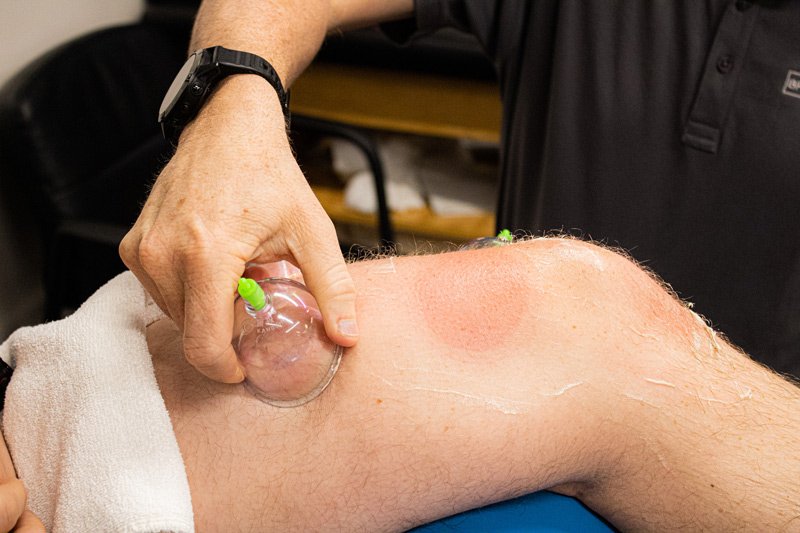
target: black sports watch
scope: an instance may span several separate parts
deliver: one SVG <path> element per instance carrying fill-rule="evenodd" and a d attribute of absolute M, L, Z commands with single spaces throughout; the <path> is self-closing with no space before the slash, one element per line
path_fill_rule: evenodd
<path fill-rule="evenodd" d="M 259 75 L 268 81 L 276 90 L 288 125 L 289 117 L 289 98 L 276 71 L 267 61 L 255 54 L 228 49 L 221 46 L 217 46 L 199 50 L 192 53 L 175 78 L 164 97 L 158 116 L 158 121 L 167 140 L 176 146 L 180 135 L 185 126 L 194 119 L 217 84 L 226 77 L 233 74 L 250 73 Z"/>

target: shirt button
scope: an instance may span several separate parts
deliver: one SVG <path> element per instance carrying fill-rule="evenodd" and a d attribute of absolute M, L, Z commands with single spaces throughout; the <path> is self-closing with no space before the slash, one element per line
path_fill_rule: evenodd
<path fill-rule="evenodd" d="M 723 74 L 727 74 L 732 70 L 734 65 L 734 61 L 732 56 L 728 54 L 724 54 L 718 58 L 716 65 L 718 71 Z"/>

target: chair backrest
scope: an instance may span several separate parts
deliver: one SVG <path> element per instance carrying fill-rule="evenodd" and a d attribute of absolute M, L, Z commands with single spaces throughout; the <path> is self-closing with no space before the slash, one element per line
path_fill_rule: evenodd
<path fill-rule="evenodd" d="M 181 26 L 173 23 L 145 22 L 98 31 L 64 44 L 36 60 L 0 89 L 0 194 L 8 219 L 20 224 L 30 224 L 30 212 L 39 228 L 24 231 L 27 236 L 40 232 L 44 248 L 45 319 L 59 318 L 82 303 L 97 287 L 125 268 L 117 253 L 117 243 L 137 217 L 151 182 L 172 151 L 161 135 L 156 119 L 162 96 L 187 56 L 188 24 Z M 25 246 L 39 246 L 36 241 Z"/>
<path fill-rule="evenodd" d="M 155 24 L 140 23 L 97 31 L 63 45 L 41 57 L 8 82 L 0 91 L 0 179 L 5 190 L 13 188 L 17 196 L 28 195 L 36 199 L 35 206 L 42 220 L 85 219 L 127 225 L 135 219 L 153 176 L 169 154 L 169 147 L 159 139 L 160 133 L 156 120 L 161 98 L 186 56 L 186 39 L 165 34 L 163 27 Z"/>

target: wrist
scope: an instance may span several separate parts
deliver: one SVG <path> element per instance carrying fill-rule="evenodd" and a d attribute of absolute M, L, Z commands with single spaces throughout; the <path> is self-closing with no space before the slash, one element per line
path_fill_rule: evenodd
<path fill-rule="evenodd" d="M 285 116 L 279 97 L 271 85 L 259 76 L 250 74 L 242 74 L 229 77 L 222 81 L 208 99 L 196 118 L 187 125 L 181 135 L 179 145 L 189 142 L 195 142 L 197 138 L 209 140 L 226 140 L 236 143 L 240 140 L 253 147 L 272 148 L 279 146 L 289 148 Z"/>
<path fill-rule="evenodd" d="M 217 87 L 229 77 L 242 74 L 255 74 L 267 82 L 274 90 L 280 102 L 282 111 L 287 122 L 289 117 L 288 95 L 277 72 L 270 63 L 258 55 L 244 51 L 229 49 L 218 45 L 194 51 L 188 58 L 167 90 L 159 110 L 158 120 L 165 136 L 171 143 L 175 144 L 186 125 L 195 119 Z"/>

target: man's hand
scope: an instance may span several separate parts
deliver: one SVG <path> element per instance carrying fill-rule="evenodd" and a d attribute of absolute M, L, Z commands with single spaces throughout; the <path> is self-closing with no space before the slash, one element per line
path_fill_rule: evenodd
<path fill-rule="evenodd" d="M 22 482 L 16 478 L 16 473 L 3 437 L 0 432 L 0 531 L 4 532 L 13 531 L 20 533 L 36 533 L 45 531 L 43 524 L 32 512 L 26 509 L 26 503 L 27 495 L 26 490 Z"/>
<path fill-rule="evenodd" d="M 161 307 L 183 331 L 185 356 L 194 367 L 213 380 L 231 383 L 240 381 L 245 377 L 230 343 L 236 285 L 248 262 L 263 263 L 286 259 L 298 265 L 323 314 L 326 331 L 334 342 L 348 347 L 357 341 L 354 286 L 341 254 L 333 225 L 318 202 L 293 157 L 284 129 L 282 113 L 273 88 L 256 76 L 234 76 L 223 84 L 198 117 L 182 134 L 178 151 L 159 177 L 137 221 L 120 246 L 121 257 Z"/>

